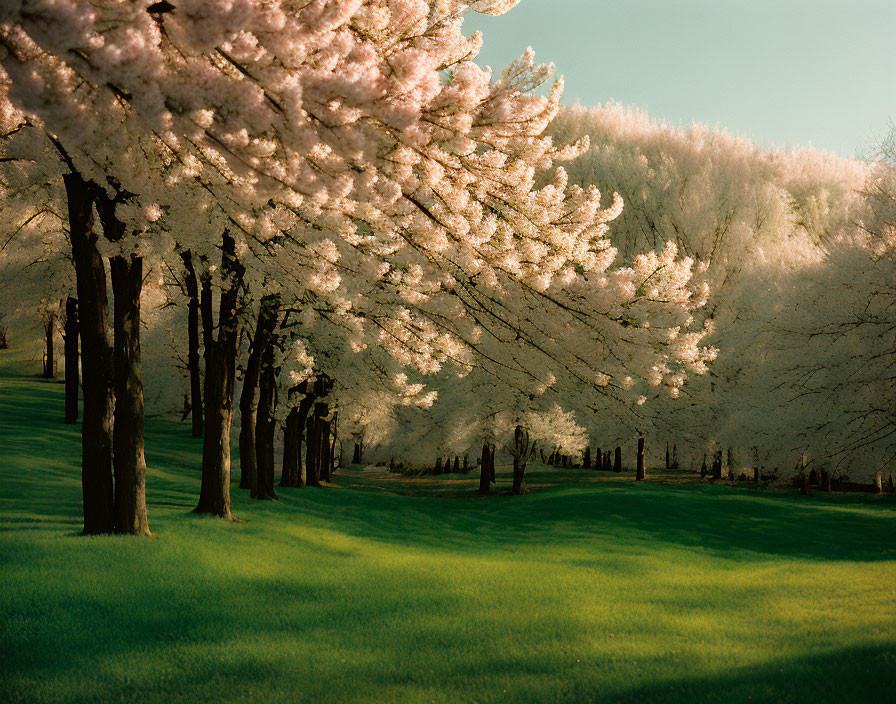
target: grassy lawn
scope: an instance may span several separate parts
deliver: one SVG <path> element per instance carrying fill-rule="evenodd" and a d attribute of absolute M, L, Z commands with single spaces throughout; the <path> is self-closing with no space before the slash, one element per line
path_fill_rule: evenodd
<path fill-rule="evenodd" d="M 477 498 L 475 478 L 397 479 L 366 472 L 341 470 L 332 488 L 279 490 L 281 501 L 260 504 L 233 486 L 234 513 L 248 522 L 239 525 L 190 515 L 198 494 L 199 441 L 190 439 L 188 425 L 153 419 L 147 428 L 149 514 L 156 538 L 80 537 L 79 428 L 62 424 L 62 385 L 26 376 L 40 366 L 0 351 L 0 649 L 0 699 L 5 702 L 814 702 L 896 702 L 896 502 L 893 497 L 818 495 L 667 480 L 642 483 L 576 470 L 533 471 L 531 494 Z M 499 467 L 499 486 L 510 487 L 507 467 Z"/>

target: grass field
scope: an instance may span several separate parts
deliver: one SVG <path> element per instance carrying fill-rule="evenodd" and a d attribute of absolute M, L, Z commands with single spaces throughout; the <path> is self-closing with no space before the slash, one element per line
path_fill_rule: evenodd
<path fill-rule="evenodd" d="M 188 438 L 188 426 L 152 419 L 147 428 L 149 514 L 156 538 L 80 537 L 79 428 L 62 425 L 62 386 L 25 375 L 38 369 L 10 351 L 0 353 L 0 549 L 2 560 L 0 702 L 896 702 L 896 502 L 892 497 L 815 495 L 678 481 L 680 475 L 644 483 L 575 470 L 533 472 L 531 494 L 477 498 L 474 478 L 396 479 L 358 471 L 341 471 L 330 489 L 281 490 L 279 503 L 255 503 L 233 486 L 235 513 L 247 523 L 229 523 L 190 515 L 198 493 L 199 442 Z M 499 485 L 510 486 L 506 468 L 499 467 Z"/>

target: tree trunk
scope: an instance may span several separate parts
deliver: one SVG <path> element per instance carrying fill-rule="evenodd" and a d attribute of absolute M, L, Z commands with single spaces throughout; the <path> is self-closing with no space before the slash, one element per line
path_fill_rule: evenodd
<path fill-rule="evenodd" d="M 200 355 L 200 340 L 199 336 L 200 316 L 200 303 L 199 282 L 192 259 L 192 254 L 190 250 L 185 250 L 181 255 L 185 268 L 185 282 L 188 299 L 188 356 L 187 363 L 190 380 L 191 418 L 191 431 L 192 437 L 201 437 L 203 432 L 203 413 L 202 382 L 199 363 Z"/>
<path fill-rule="evenodd" d="M 719 449 L 715 451 L 712 464 L 712 479 L 716 481 L 721 480 L 722 476 L 722 451 L 723 450 Z"/>
<path fill-rule="evenodd" d="M 278 498 L 274 490 L 274 444 L 276 425 L 275 414 L 277 400 L 276 383 L 277 370 L 275 366 L 274 341 L 269 335 L 261 356 L 261 363 L 255 444 L 256 448 L 257 484 L 256 491 L 252 494 L 253 498 L 265 500 L 277 500 Z"/>
<path fill-rule="evenodd" d="M 332 383 L 326 375 L 322 375 L 315 380 L 312 388 L 314 402 L 313 411 L 308 420 L 307 434 L 306 469 L 306 485 L 311 486 L 320 486 L 321 481 L 329 481 L 330 475 L 330 423 L 325 420 L 329 413 L 328 402 L 318 400 L 326 397 L 332 387 Z"/>
<path fill-rule="evenodd" d="M 318 462 L 318 472 L 319 482 L 324 483 L 329 483 L 331 478 L 331 423 L 325 419 L 329 414 L 329 407 L 328 403 L 322 403 L 323 411 L 318 420 L 319 427 L 317 436 L 319 444 L 317 456 Z"/>
<path fill-rule="evenodd" d="M 279 486 L 284 487 L 302 486 L 300 453 L 301 449 L 301 429 L 302 425 L 296 407 L 292 407 L 287 415 L 283 429 L 283 453 Z"/>
<path fill-rule="evenodd" d="M 880 472 L 876 472 L 874 480 L 874 487 L 877 494 L 882 494 L 883 490 L 882 473 Z"/>
<path fill-rule="evenodd" d="M 92 188 L 78 174 L 70 173 L 63 176 L 68 202 L 69 233 L 76 276 L 76 285 L 79 302 L 79 333 L 81 344 L 83 397 L 84 401 L 82 429 L 82 490 L 85 534 L 112 533 L 114 529 L 113 512 L 112 439 L 113 410 L 112 353 L 107 326 L 108 305 L 105 264 L 97 248 L 97 236 L 94 230 Z"/>
<path fill-rule="evenodd" d="M 677 444 L 673 443 L 672 456 L 671 469 L 679 469 L 679 462 L 677 454 Z"/>
<path fill-rule="evenodd" d="M 200 317 L 202 324 L 203 356 L 206 368 L 208 368 L 215 340 L 214 335 L 214 325 L 213 304 L 212 281 L 210 275 L 204 275 L 200 281 L 201 286 L 200 293 Z M 204 396 L 204 384 L 203 387 L 203 403 L 205 399 Z"/>
<path fill-rule="evenodd" d="M 352 464 L 358 465 L 362 463 L 362 446 L 361 442 L 355 441 L 354 446 Z"/>
<path fill-rule="evenodd" d="M 459 456 L 455 456 L 453 468 L 453 473 L 459 473 L 460 471 L 460 463 Z"/>
<path fill-rule="evenodd" d="M 239 446 L 241 474 L 239 489 L 250 489 L 252 498 L 258 498 L 258 475 L 257 420 L 259 400 L 259 384 L 263 354 L 268 345 L 276 324 L 279 297 L 268 295 L 261 299 L 255 330 L 243 375 L 243 382 L 239 401 L 240 413 L 240 423 Z"/>
<path fill-rule="evenodd" d="M 320 443 L 317 434 L 318 430 L 317 417 L 317 410 L 316 405 L 313 413 L 309 415 L 306 425 L 306 453 L 305 464 L 306 486 L 320 487 L 317 455 Z"/>
<path fill-rule="evenodd" d="M 113 325 L 114 335 L 113 358 L 114 421 L 113 428 L 114 516 L 115 530 L 120 533 L 151 536 L 148 524 L 145 497 L 146 467 L 144 451 L 144 402 L 140 335 L 141 317 L 140 299 L 143 281 L 143 257 L 132 254 L 110 257 L 110 267 L 113 292 Z M 120 200 L 120 193 L 110 198 L 102 188 L 95 187 L 95 206 L 102 224 L 104 237 L 111 242 L 120 242 L 127 233 L 126 224 L 116 215 L 116 208 Z"/>
<path fill-rule="evenodd" d="M 257 493 L 257 454 L 255 442 L 258 400 L 258 386 L 260 373 L 261 341 L 263 337 L 263 309 L 260 308 L 254 337 L 251 344 L 247 361 L 242 377 L 242 385 L 239 403 L 240 417 L 239 449 L 241 474 L 239 488 L 250 490 L 252 497 Z"/>
<path fill-rule="evenodd" d="M 665 455 L 665 469 L 668 470 L 671 468 L 671 463 L 670 450 L 668 442 L 666 442 Z"/>
<path fill-rule="evenodd" d="M 759 483 L 760 479 L 760 472 L 758 467 L 754 467 L 753 470 L 753 483 Z"/>
<path fill-rule="evenodd" d="M 584 452 L 583 463 L 583 469 L 591 469 L 591 460 L 590 447 L 586 447 Z"/>
<path fill-rule="evenodd" d="M 144 451 L 144 403 L 140 333 L 140 299 L 143 277 L 143 259 L 133 255 L 128 258 L 117 256 L 110 260 L 111 276 L 114 295 L 113 317 L 114 323 L 114 390 L 115 396 L 113 442 L 114 496 L 115 527 L 117 532 L 136 535 L 151 535 L 148 523 L 146 507 L 146 467 Z"/>
<path fill-rule="evenodd" d="M 336 458 L 336 450 L 338 430 L 338 411 L 333 414 L 333 419 L 330 424 L 331 433 L 330 433 L 329 462 L 329 468 L 328 481 L 329 481 L 337 469 Z"/>
<path fill-rule="evenodd" d="M 645 437 L 638 437 L 637 454 L 636 479 L 639 481 L 645 479 L 646 475 L 645 448 Z"/>
<path fill-rule="evenodd" d="M 598 446 L 596 449 L 595 455 L 594 470 L 603 470 L 603 455 L 600 447 Z"/>
<path fill-rule="evenodd" d="M 434 474 L 438 475 L 443 473 L 442 466 L 442 461 L 441 457 L 437 457 L 435 463 L 434 470 Z"/>
<path fill-rule="evenodd" d="M 526 480 L 526 472 L 527 464 L 532 448 L 528 431 L 520 425 L 515 427 L 514 438 L 513 465 L 513 482 L 511 494 L 516 495 L 523 493 L 527 491 Z"/>
<path fill-rule="evenodd" d="M 69 424 L 76 424 L 79 416 L 78 408 L 79 388 L 80 381 L 79 374 L 79 342 L 78 301 L 73 297 L 68 297 L 66 304 L 66 313 L 64 333 L 65 385 L 65 408 L 64 423 Z"/>
<path fill-rule="evenodd" d="M 222 291 L 220 303 L 217 340 L 211 333 L 212 309 L 210 281 L 203 280 L 202 312 L 206 341 L 206 369 L 204 389 L 205 425 L 203 439 L 202 475 L 200 497 L 195 512 L 233 520 L 230 501 L 230 474 L 231 468 L 230 441 L 238 335 L 238 321 L 237 310 L 238 296 L 245 270 L 235 255 L 235 241 L 225 230 L 222 246 L 222 280 L 228 287 Z"/>
<path fill-rule="evenodd" d="M 526 470 L 527 464 L 524 459 L 514 456 L 513 459 L 513 483 L 511 491 L 511 494 L 516 495 L 527 492 L 526 477 Z"/>
<path fill-rule="evenodd" d="M 704 453 L 700 473 L 701 479 L 704 479 L 707 475 L 707 470 L 706 453 Z"/>
<path fill-rule="evenodd" d="M 8 328 L 4 325 L 0 324 L 0 350 L 8 349 L 8 338 L 7 340 Z"/>
<path fill-rule="evenodd" d="M 302 472 L 301 458 L 303 435 L 307 417 L 313 401 L 311 395 L 307 393 L 307 381 L 290 390 L 290 393 L 305 393 L 298 407 L 293 407 L 287 416 L 284 434 L 284 450 L 283 463 L 280 486 L 295 487 L 303 487 L 305 483 Z"/>
<path fill-rule="evenodd" d="M 57 371 L 56 364 L 54 339 L 56 316 L 55 314 L 50 314 L 44 325 L 45 333 L 45 348 L 43 368 L 43 378 L 55 378 Z"/>
<path fill-rule="evenodd" d="M 462 464 L 463 470 L 462 468 L 463 473 L 468 473 L 470 470 L 469 462 L 469 458 L 467 454 L 465 454 L 463 458 L 463 466 Z"/>
<path fill-rule="evenodd" d="M 479 495 L 486 495 L 490 492 L 491 474 L 490 464 L 491 452 L 487 443 L 483 443 L 482 452 L 482 456 L 480 468 L 480 472 Z"/>
<path fill-rule="evenodd" d="M 615 449 L 613 471 L 617 473 L 621 473 L 622 469 L 621 454 L 621 447 L 617 446 Z"/>

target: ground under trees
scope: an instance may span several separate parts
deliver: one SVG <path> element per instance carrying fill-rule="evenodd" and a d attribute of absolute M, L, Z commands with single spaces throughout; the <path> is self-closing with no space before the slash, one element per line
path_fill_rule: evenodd
<path fill-rule="evenodd" d="M 211 690 L 218 701 L 413 702 L 483 702 L 885 701 L 896 684 L 896 612 L 894 608 L 896 504 L 891 496 L 814 494 L 697 483 L 687 474 L 649 470 L 648 481 L 636 483 L 631 472 L 604 474 L 530 466 L 528 495 L 477 498 L 478 474 L 416 479 L 342 469 L 326 490 L 278 488 L 279 502 L 252 502 L 247 492 L 232 491 L 235 513 L 250 519 L 243 525 L 194 516 L 202 443 L 173 420 L 147 420 L 147 455 L 154 542 L 109 536 L 74 540 L 81 528 L 78 428 L 59 422 L 64 383 L 43 381 L 16 350 L 0 356 L 0 519 L 4 588 L 0 595 L 5 702 L 145 701 L 154 702 L 206 701 Z M 510 490 L 513 471 L 498 458 L 497 488 Z M 112 565 L 128 582 L 108 576 Z"/>

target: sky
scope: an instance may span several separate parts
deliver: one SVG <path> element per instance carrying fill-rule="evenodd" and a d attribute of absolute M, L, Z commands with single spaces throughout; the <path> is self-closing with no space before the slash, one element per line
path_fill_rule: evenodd
<path fill-rule="evenodd" d="M 463 30 L 468 34 L 477 29 L 483 31 L 484 47 L 476 63 L 491 66 L 496 73 L 532 45 L 540 62 L 552 62 L 565 81 L 564 103 L 592 105 L 613 100 L 647 109 L 651 117 L 687 126 L 693 122 L 717 125 L 767 146 L 812 146 L 848 156 L 868 156 L 896 123 L 896 0 L 524 0 L 500 18 L 468 13 Z"/>

